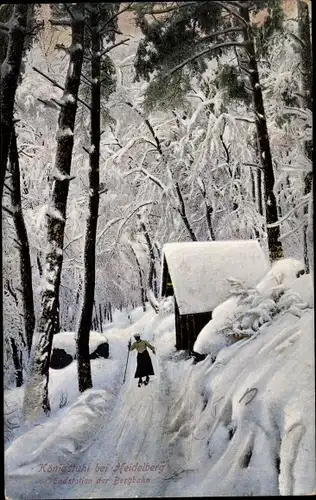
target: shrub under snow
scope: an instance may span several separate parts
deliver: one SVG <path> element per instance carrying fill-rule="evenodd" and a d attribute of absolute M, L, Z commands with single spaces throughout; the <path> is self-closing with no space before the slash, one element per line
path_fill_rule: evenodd
<path fill-rule="evenodd" d="M 233 288 L 232 295 L 224 302 L 214 309 L 213 318 L 201 331 L 194 345 L 194 351 L 203 354 L 211 354 L 212 358 L 216 357 L 220 349 L 233 343 L 243 338 L 248 338 L 260 332 L 260 328 L 265 324 L 271 324 L 272 318 L 277 314 L 288 312 L 300 317 L 302 310 L 310 306 L 300 295 L 292 290 L 290 286 L 304 270 L 304 264 L 294 259 L 283 259 L 274 263 L 271 269 L 255 288 L 251 289 L 244 288 L 241 282 L 231 282 Z"/>

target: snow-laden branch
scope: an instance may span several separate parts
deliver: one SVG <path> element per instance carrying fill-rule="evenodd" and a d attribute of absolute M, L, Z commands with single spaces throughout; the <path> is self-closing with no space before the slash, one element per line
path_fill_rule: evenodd
<path fill-rule="evenodd" d="M 36 67 L 32 66 L 32 69 L 36 72 L 42 76 L 46 79 L 56 87 L 63 91 L 65 91 L 64 87 L 61 85 L 54 79 L 50 77 L 38 69 Z M 91 108 L 88 104 L 83 101 L 78 97 L 77 100 L 79 102 L 84 105 L 84 106 L 90 110 L 91 110 Z"/>
<path fill-rule="evenodd" d="M 97 235 L 96 242 L 98 243 L 101 237 L 115 224 L 120 221 L 124 219 L 124 217 L 118 217 L 108 222 L 103 230 Z"/>
<path fill-rule="evenodd" d="M 242 32 L 243 30 L 243 28 L 236 27 L 232 27 L 219 31 L 218 31 L 207 36 L 203 37 L 198 40 L 197 39 L 197 44 L 200 43 L 202 43 L 216 37 L 216 36 L 220 36 L 229 33 Z"/>
<path fill-rule="evenodd" d="M 138 211 L 139 210 L 145 206 L 151 205 L 155 205 L 158 203 L 154 201 L 149 201 L 147 202 L 142 203 L 135 208 L 125 219 L 119 228 L 116 238 L 113 247 L 114 249 L 120 237 L 124 226 Z"/>
<path fill-rule="evenodd" d="M 297 210 L 308 203 L 310 198 L 310 192 L 309 194 L 303 197 L 300 203 L 294 207 L 283 217 L 276 222 L 271 224 L 267 224 L 267 228 L 273 228 L 279 226 L 280 224 L 286 220 Z"/>
<path fill-rule="evenodd" d="M 148 172 L 146 169 L 142 168 L 137 168 L 130 171 L 125 174 L 123 174 L 124 179 L 125 178 L 134 173 L 141 173 L 143 174 L 150 179 L 161 189 L 165 192 L 167 192 L 168 191 L 166 186 L 156 177 Z"/>
<path fill-rule="evenodd" d="M 65 251 L 71 244 L 78 240 L 82 238 L 83 235 L 81 234 L 77 236 L 70 241 L 65 245 L 63 250 Z"/>
<path fill-rule="evenodd" d="M 291 230 L 286 233 L 282 234 L 281 235 L 279 238 L 281 241 L 286 238 L 300 230 L 305 225 L 306 221 L 304 219 L 300 224 Z"/>
<path fill-rule="evenodd" d="M 242 42 L 225 42 L 217 44 L 216 44 L 198 53 L 191 56 L 164 75 L 165 77 L 169 77 L 170 76 L 177 71 L 182 68 L 189 63 L 210 52 L 214 51 L 221 48 L 234 47 L 238 46 L 239 47 L 245 48 L 245 44 Z"/>
<path fill-rule="evenodd" d="M 129 42 L 130 38 L 127 38 L 123 40 L 112 45 L 108 47 L 102 52 L 100 57 L 102 57 L 113 49 L 119 46 L 125 44 L 128 40 Z"/>
<path fill-rule="evenodd" d="M 162 151 L 159 139 L 158 138 L 155 133 L 153 128 L 148 119 L 146 119 L 143 115 L 131 102 L 127 101 L 124 103 L 136 111 L 141 118 L 142 118 L 149 129 L 155 141 L 156 145 L 155 145 L 158 151 L 161 155 L 163 154 Z"/>
<path fill-rule="evenodd" d="M 107 162 L 108 161 L 119 159 L 125 154 L 138 142 L 146 142 L 150 144 L 155 147 L 155 150 L 157 150 L 156 144 L 153 143 L 153 142 L 146 138 L 142 136 L 137 136 L 139 137 L 134 137 L 124 146 L 122 147 L 118 142 L 117 144 L 121 149 L 115 153 L 112 157 L 108 158 Z"/>

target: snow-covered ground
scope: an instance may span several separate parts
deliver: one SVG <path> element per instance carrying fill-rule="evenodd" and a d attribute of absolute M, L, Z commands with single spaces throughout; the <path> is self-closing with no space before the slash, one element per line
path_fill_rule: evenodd
<path fill-rule="evenodd" d="M 49 391 L 52 405 L 52 416 L 43 418 L 36 426 L 20 427 L 5 451 L 6 489 L 8 497 L 17 500 L 61 498 L 87 498 L 169 496 L 213 496 L 296 495 L 315 491 L 315 430 L 314 325 L 313 284 L 309 275 L 296 277 L 298 267 L 289 262 L 282 267 L 282 263 L 261 282 L 252 294 L 244 295 L 242 301 L 230 300 L 229 307 L 224 303 L 218 307 L 213 319 L 200 334 L 196 343 L 207 355 L 204 361 L 196 364 L 183 352 L 176 352 L 172 298 L 164 300 L 158 315 L 149 307 L 144 314 L 140 307 L 130 313 L 130 320 L 124 311 L 115 313 L 113 324 L 103 326 L 110 345 L 110 358 L 91 361 L 94 388 L 80 395 L 77 386 L 76 362 L 61 370 L 51 370 Z M 147 387 L 138 388 L 134 375 L 137 356 L 130 352 L 125 381 L 123 385 L 128 339 L 137 332 L 156 346 L 157 356 L 151 353 L 155 374 Z M 229 335 L 233 331 L 250 333 L 249 321 L 236 324 L 236 311 L 245 317 L 251 308 L 266 314 L 258 324 L 257 333 L 239 340 Z M 8 404 L 20 406 L 23 394 L 22 388 L 9 390 L 4 399 Z M 283 285 L 285 293 L 275 292 Z"/>

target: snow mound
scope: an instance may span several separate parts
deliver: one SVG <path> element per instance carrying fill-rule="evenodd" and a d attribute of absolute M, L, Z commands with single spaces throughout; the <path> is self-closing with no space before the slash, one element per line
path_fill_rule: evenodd
<path fill-rule="evenodd" d="M 67 464 L 67 466 L 74 466 L 81 455 L 91 444 L 98 429 L 111 405 L 113 396 L 109 391 L 90 389 L 80 396 L 74 404 L 64 414 L 62 419 L 55 419 L 42 425 L 38 425 L 14 441 L 6 453 L 6 469 L 8 476 L 7 482 L 10 487 L 10 494 L 17 498 L 21 498 L 21 487 L 22 481 L 29 485 L 36 491 L 36 486 L 39 482 L 42 490 L 44 484 L 50 485 L 54 474 L 59 474 L 58 464 Z M 46 464 L 46 471 L 42 466 Z M 51 470 L 47 470 L 50 465 Z M 23 454 L 20 453 L 23 448 Z M 36 495 L 31 497 L 36 498 Z"/>
<path fill-rule="evenodd" d="M 271 323 L 262 327 L 262 334 L 223 348 L 219 351 L 214 364 L 209 356 L 195 366 L 188 361 L 182 363 L 182 374 L 179 381 L 179 396 L 171 409 L 172 419 L 167 430 L 170 444 L 170 453 L 177 458 L 168 474 L 175 479 L 169 482 L 165 496 L 227 496 L 298 495 L 310 493 L 315 489 L 315 408 L 314 311 L 308 308 L 302 311 L 301 318 L 287 311 L 273 317 Z M 308 282 L 304 276 L 295 280 L 290 290 L 291 294 L 299 284 L 302 288 L 302 280 Z M 310 279 L 309 289 L 313 286 Z"/>
<path fill-rule="evenodd" d="M 229 329 L 231 315 L 237 310 L 239 298 L 238 296 L 232 296 L 213 310 L 213 319 L 200 331 L 192 349 L 196 352 L 202 354 L 211 354 L 212 358 L 215 358 L 219 351 L 224 347 L 233 343 L 234 342 L 233 338 L 225 336 L 226 329 Z"/>
<path fill-rule="evenodd" d="M 76 353 L 76 347 L 75 332 L 60 332 L 54 336 L 53 341 L 53 348 L 63 349 L 74 358 Z M 91 331 L 90 334 L 90 339 L 89 343 L 90 355 L 96 350 L 99 345 L 103 343 L 108 341 L 107 337 L 99 332 Z"/>
<path fill-rule="evenodd" d="M 271 269 L 266 275 L 259 283 L 256 288 L 262 295 L 270 295 L 272 287 L 280 285 L 290 286 L 295 280 L 299 277 L 300 273 L 304 273 L 304 263 L 295 259 L 287 258 L 289 259 L 282 259 L 278 261 L 273 264 Z"/>

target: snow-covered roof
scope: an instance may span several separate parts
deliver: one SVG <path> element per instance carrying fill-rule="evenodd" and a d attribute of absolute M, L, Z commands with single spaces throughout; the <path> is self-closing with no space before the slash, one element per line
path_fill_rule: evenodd
<path fill-rule="evenodd" d="M 163 246 L 163 268 L 167 263 L 176 299 L 178 304 L 180 315 L 200 313 L 212 311 L 230 295 L 231 285 L 226 278 L 233 278 L 242 282 L 247 287 L 251 287 L 257 284 L 269 270 L 270 266 L 257 240 L 230 240 L 228 241 L 202 242 L 186 242 L 168 243 Z"/>

